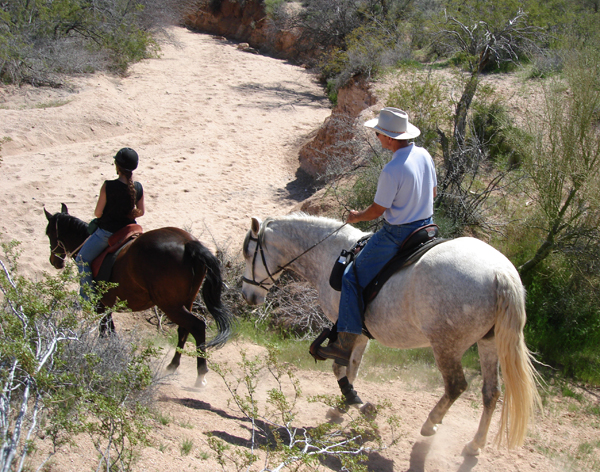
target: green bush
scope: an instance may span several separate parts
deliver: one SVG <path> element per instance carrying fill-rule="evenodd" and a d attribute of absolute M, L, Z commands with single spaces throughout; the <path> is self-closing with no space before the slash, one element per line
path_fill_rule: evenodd
<path fill-rule="evenodd" d="M 478 140 L 484 146 L 488 153 L 489 158 L 497 163 L 504 161 L 511 167 L 519 164 L 522 158 L 519 148 L 514 146 L 511 138 L 511 134 L 520 132 L 513 125 L 511 119 L 505 106 L 501 104 L 499 100 L 495 99 L 491 103 L 478 101 L 473 104 L 472 129 Z"/>
<path fill-rule="evenodd" d="M 60 85 L 60 74 L 82 73 L 109 68 L 122 74 L 131 63 L 156 54 L 157 46 L 152 35 L 166 24 L 178 21 L 183 7 L 174 0 L 159 2 L 155 0 L 109 0 L 102 2 L 93 2 L 89 0 L 13 0 L 0 5 L 0 78 L 4 82 L 20 84 L 26 82 L 38 85 Z"/>
<path fill-rule="evenodd" d="M 354 29 L 346 38 L 346 45 L 345 49 L 338 48 L 334 49 L 326 56 L 322 62 L 321 72 L 323 79 L 329 82 L 334 81 L 336 90 L 342 87 L 354 76 L 361 75 L 369 79 L 374 77 L 386 68 L 398 66 L 401 62 L 410 60 L 412 56 L 410 45 L 405 43 L 402 36 L 398 33 L 391 35 L 389 30 L 382 29 L 379 24 L 367 24 Z"/>
<path fill-rule="evenodd" d="M 157 352 L 150 346 L 139 346 L 122 337 L 98 338 L 98 317 L 91 309 L 92 304 L 82 301 L 77 292 L 66 287 L 78 287 L 79 276 L 72 265 L 56 276 L 33 282 L 18 275 L 16 244 L 4 245 L 6 264 L 0 259 L 0 290 L 2 297 L 0 304 L 0 395 L 3 450 L 0 459 L 0 469 L 20 471 L 27 467 L 26 459 L 34 451 L 38 433 L 49 441 L 55 450 L 63 444 L 72 442 L 77 434 L 89 435 L 99 454 L 99 467 L 108 470 L 131 470 L 137 447 L 147 443 L 149 413 L 145 404 L 153 397 L 150 388 L 156 381 L 151 363 Z M 48 457 L 39 459 L 44 463 Z"/>
<path fill-rule="evenodd" d="M 247 424 L 250 446 L 245 448 L 227 444 L 216 436 L 209 434 L 208 443 L 223 470 L 250 470 L 250 466 L 262 457 L 258 453 L 259 448 L 266 453 L 262 470 L 294 470 L 315 469 L 321 461 L 335 457 L 341 462 L 342 470 L 355 471 L 367 471 L 365 461 L 370 453 L 376 453 L 397 441 L 398 418 L 384 411 L 390 406 L 387 402 L 373 406 L 363 414 L 347 407 L 340 396 L 322 395 L 306 399 L 311 403 L 323 403 L 340 414 L 345 411 L 345 422 L 329 421 L 310 427 L 299 424 L 297 414 L 302 398 L 301 384 L 294 374 L 294 363 L 281 362 L 279 349 L 272 345 L 268 347 L 266 355 L 262 353 L 252 358 L 241 352 L 242 359 L 238 364 L 239 375 L 230 366 L 211 363 L 214 372 L 220 376 L 230 394 L 230 404 Z M 274 386 L 267 391 L 266 406 L 262 406 L 257 397 L 259 383 Z M 383 415 L 389 427 L 383 432 L 379 426 Z M 379 416 L 378 422 L 374 416 L 375 411 Z"/>
<path fill-rule="evenodd" d="M 599 280 L 592 281 L 580 274 L 574 273 L 567 263 L 555 262 L 536 274 L 528 285 L 527 307 L 528 319 L 525 329 L 526 338 L 531 348 L 540 355 L 544 363 L 549 364 L 568 377 L 591 384 L 600 385 L 600 353 L 598 349 L 600 342 L 600 317 Z"/>
<path fill-rule="evenodd" d="M 421 135 L 414 141 L 420 146 L 425 147 L 433 157 L 439 150 L 439 139 L 438 128 L 447 129 L 452 120 L 448 109 L 444 107 L 444 102 L 448 100 L 442 88 L 441 79 L 434 77 L 428 70 L 420 70 L 412 71 L 404 68 L 399 71 L 396 85 L 390 88 L 385 101 L 387 106 L 397 107 L 407 112 L 411 122 L 421 130 Z"/>

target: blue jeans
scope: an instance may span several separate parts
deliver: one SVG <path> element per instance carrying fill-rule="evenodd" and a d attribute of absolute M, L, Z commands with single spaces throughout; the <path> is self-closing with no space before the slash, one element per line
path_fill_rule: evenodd
<path fill-rule="evenodd" d="M 93 279 L 92 275 L 91 264 L 95 258 L 101 254 L 109 245 L 108 240 L 112 235 L 113 233 L 107 231 L 99 228 L 89 237 L 79 251 L 76 260 L 79 272 L 82 276 L 80 280 L 80 296 L 86 300 L 90 299 L 85 295 L 84 290 L 85 285 L 92 283 Z"/>
<path fill-rule="evenodd" d="M 432 223 L 432 217 L 401 225 L 391 225 L 386 222 L 383 227 L 370 238 L 365 246 L 355 259 L 345 270 L 343 274 L 337 331 L 358 334 L 362 334 L 362 315 L 364 303 L 362 297 L 362 291 L 375 277 L 385 265 L 398 251 L 402 243 L 412 232 L 421 227 Z"/>

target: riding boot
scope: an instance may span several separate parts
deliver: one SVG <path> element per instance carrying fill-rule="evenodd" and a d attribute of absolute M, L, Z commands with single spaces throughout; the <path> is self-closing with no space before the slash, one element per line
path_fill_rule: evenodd
<path fill-rule="evenodd" d="M 325 347 L 318 347 L 317 354 L 323 358 L 328 359 L 333 359 L 338 364 L 342 366 L 348 366 L 353 347 L 355 340 L 361 335 L 339 331 L 337 341 L 330 343 Z"/>

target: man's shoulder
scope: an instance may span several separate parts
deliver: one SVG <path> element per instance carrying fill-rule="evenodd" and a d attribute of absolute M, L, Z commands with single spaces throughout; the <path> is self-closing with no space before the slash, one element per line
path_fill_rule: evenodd
<path fill-rule="evenodd" d="M 416 145 L 418 144 L 412 143 L 412 147 L 411 152 L 418 153 L 423 153 L 429 155 L 429 153 L 426 148 Z"/>

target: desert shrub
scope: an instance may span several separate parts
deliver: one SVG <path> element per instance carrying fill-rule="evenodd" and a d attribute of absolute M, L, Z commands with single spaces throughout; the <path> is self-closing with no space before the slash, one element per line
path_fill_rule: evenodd
<path fill-rule="evenodd" d="M 543 362 L 549 364 L 567 377 L 595 385 L 600 385 L 600 355 L 598 351 L 600 340 L 600 301 L 598 296 L 600 280 L 597 276 L 591 277 L 576 270 L 567 260 L 556 261 L 540 270 L 532 277 L 528 287 L 527 305 L 528 319 L 526 326 L 526 338 L 532 349 L 540 354 Z"/>
<path fill-rule="evenodd" d="M 156 380 L 152 365 L 156 349 L 135 344 L 130 339 L 113 337 L 98 338 L 98 317 L 91 309 L 91 304 L 81 300 L 77 291 L 67 287 L 78 287 L 78 275 L 72 264 L 57 276 L 34 282 L 18 275 L 16 244 L 3 244 L 6 263 L 0 260 L 0 290 L 2 294 L 0 306 L 0 419 L 3 448 L 0 457 L 0 469 L 20 471 L 28 468 L 27 459 L 36 451 L 36 444 L 43 436 L 51 448 L 46 456 L 39 458 L 43 465 L 64 443 L 71 443 L 77 434 L 88 434 L 99 453 L 99 468 L 107 470 L 130 470 L 137 446 L 145 444 L 149 417 L 145 404 L 153 396 L 150 388 Z"/>
<path fill-rule="evenodd" d="M 342 87 L 354 76 L 361 75 L 370 79 L 388 67 L 398 66 L 401 62 L 410 60 L 412 56 L 410 45 L 405 42 L 403 37 L 400 33 L 390 34 L 389 30 L 382 29 L 376 24 L 369 24 L 358 27 L 347 35 L 345 48 L 336 48 L 322 58 L 321 63 L 321 73 L 324 80 L 333 81 L 336 90 Z"/>
<path fill-rule="evenodd" d="M 377 188 L 378 178 L 384 166 L 388 163 L 391 158 L 391 154 L 381 148 L 380 143 L 375 143 L 371 148 L 365 149 L 364 154 L 360 159 L 360 165 L 356 166 L 346 174 L 346 179 L 338 183 L 335 182 L 331 184 L 330 191 L 335 194 L 339 205 L 337 217 L 344 220 L 347 215 L 347 211 L 351 209 L 363 209 L 372 204 Z M 380 220 L 368 222 L 360 222 L 355 225 L 363 231 L 375 231 L 379 226 Z"/>
<path fill-rule="evenodd" d="M 326 327 L 331 327 L 332 323 L 328 320 L 319 305 L 318 292 L 305 281 L 291 272 L 286 272 L 280 279 L 276 288 L 269 292 L 264 309 L 259 310 L 258 322 L 264 323 L 284 337 L 292 336 L 296 339 L 311 339 L 315 337 Z M 334 261 L 330 261 L 332 268 Z"/>
<path fill-rule="evenodd" d="M 0 9 L 0 27 L 3 33 L 0 42 L 0 79 L 5 82 L 18 83 L 26 82 L 38 85 L 57 85 L 61 83 L 60 74 L 82 73 L 107 68 L 122 73 L 130 63 L 156 54 L 157 44 L 153 37 L 163 26 L 178 21 L 187 2 L 144 0 L 129 1 L 123 0 L 112 0 L 100 3 L 89 0 L 33 1 L 16 0 L 3 3 Z"/>
<path fill-rule="evenodd" d="M 215 434 L 208 434 L 208 444 L 223 470 L 304 470 L 304 466 L 312 469 L 327 458 L 337 458 L 341 463 L 341 470 L 354 471 L 366 471 L 367 467 L 363 463 L 371 454 L 375 454 L 398 440 L 397 435 L 398 418 L 384 411 L 390 406 L 388 402 L 372 407 L 379 412 L 378 422 L 373 415 L 361 414 L 356 410 L 348 409 L 341 397 L 323 395 L 307 399 L 311 403 L 323 403 L 339 411 L 348 410 L 345 422 L 328 421 L 316 426 L 300 424 L 297 415 L 299 404 L 303 399 L 299 381 L 294 374 L 295 368 L 291 365 L 280 361 L 278 348 L 268 346 L 267 355 L 261 354 L 250 359 L 244 351 L 238 366 L 241 371 L 237 376 L 229 366 L 212 363 L 213 369 L 223 380 L 230 395 L 231 406 L 241 415 L 242 421 L 246 423 L 249 435 L 248 446 L 244 447 L 226 443 Z M 259 401 L 258 384 L 274 385 L 267 393 L 266 405 Z M 383 422 L 382 416 L 388 427 L 383 434 L 378 424 Z"/>
<path fill-rule="evenodd" d="M 518 148 L 514 146 L 511 138 L 511 134 L 521 132 L 512 124 L 512 120 L 506 108 L 502 105 L 498 99 L 490 101 L 476 101 L 473 105 L 472 131 L 477 137 L 478 141 L 483 144 L 490 159 L 497 163 L 504 161 L 510 166 L 518 165 L 522 157 Z"/>
<path fill-rule="evenodd" d="M 439 128 L 446 129 L 451 123 L 450 108 L 443 105 L 448 101 L 442 85 L 442 80 L 434 76 L 431 71 L 423 70 L 412 71 L 405 69 L 400 69 L 394 86 L 389 89 L 385 102 L 387 106 L 397 107 L 407 112 L 411 122 L 421 130 L 421 135 L 415 139 L 415 143 L 427 149 L 433 157 L 439 150 Z"/>
<path fill-rule="evenodd" d="M 225 243 L 221 243 L 215 253 L 215 254 L 221 265 L 221 274 L 223 282 L 222 298 L 222 303 L 230 312 L 235 314 L 239 318 L 248 318 L 251 309 L 242 296 L 241 291 L 242 277 L 244 273 L 245 266 L 239 257 L 242 247 L 232 248 Z M 201 297 L 197 297 L 197 301 L 201 301 Z"/>
<path fill-rule="evenodd" d="M 286 0 L 264 0 L 266 14 L 272 17 L 277 15 L 278 14 L 280 10 L 286 2 Z"/>
<path fill-rule="evenodd" d="M 557 73 L 561 72 L 564 66 L 563 52 L 552 50 L 546 50 L 531 57 L 530 68 L 528 73 L 528 77 L 534 79 L 540 79 L 545 78 Z"/>

